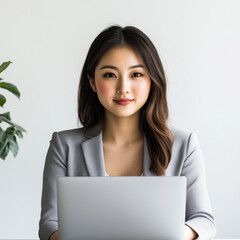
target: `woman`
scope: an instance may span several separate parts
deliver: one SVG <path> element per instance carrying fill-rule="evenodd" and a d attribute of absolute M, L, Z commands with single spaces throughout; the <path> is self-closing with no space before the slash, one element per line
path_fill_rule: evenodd
<path fill-rule="evenodd" d="M 100 33 L 91 45 L 83 67 L 79 86 L 78 105 L 78 116 L 84 128 L 76 129 L 54 133 L 50 145 L 45 162 L 42 202 L 42 209 L 39 234 L 40 239 L 53 240 L 57 239 L 56 179 L 61 176 L 149 176 L 153 175 L 166 176 L 186 176 L 187 184 L 186 219 L 184 233 L 184 239 L 212 239 L 215 235 L 215 224 L 212 214 L 206 186 L 204 165 L 197 139 L 195 135 L 174 129 L 169 129 L 167 125 L 168 115 L 166 92 L 166 80 L 162 64 L 153 43 L 143 32 L 134 27 L 126 27 L 112 26 Z"/>

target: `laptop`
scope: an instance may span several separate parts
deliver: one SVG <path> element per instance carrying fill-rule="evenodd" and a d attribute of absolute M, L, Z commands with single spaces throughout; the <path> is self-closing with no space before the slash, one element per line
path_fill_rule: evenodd
<path fill-rule="evenodd" d="M 184 236 L 185 211 L 186 193 L 186 177 L 162 177 L 158 176 L 130 177 L 121 176 L 123 177 L 62 177 L 58 179 L 57 184 L 58 217 L 59 237 L 60 240 L 157 240 L 161 239 L 166 240 L 183 240 Z"/>

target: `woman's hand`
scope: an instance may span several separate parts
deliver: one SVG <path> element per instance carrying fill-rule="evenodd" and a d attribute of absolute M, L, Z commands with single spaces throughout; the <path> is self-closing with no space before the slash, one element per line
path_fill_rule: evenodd
<path fill-rule="evenodd" d="M 198 235 L 197 234 L 194 230 L 189 227 L 190 226 L 185 225 L 184 230 L 184 240 L 191 240 L 196 239 Z M 58 240 L 58 231 L 54 232 L 50 237 L 49 240 Z"/>
<path fill-rule="evenodd" d="M 194 230 L 189 227 L 190 226 L 185 225 L 184 230 L 184 240 L 191 240 L 196 239 L 198 235 L 197 234 Z M 54 232 L 50 237 L 49 240 L 58 240 L 58 231 Z"/>
<path fill-rule="evenodd" d="M 58 240 L 58 231 L 54 232 L 50 237 L 49 240 Z"/>
<path fill-rule="evenodd" d="M 196 232 L 191 228 L 187 225 L 185 225 L 184 230 L 184 240 L 192 240 L 197 238 L 198 236 Z"/>

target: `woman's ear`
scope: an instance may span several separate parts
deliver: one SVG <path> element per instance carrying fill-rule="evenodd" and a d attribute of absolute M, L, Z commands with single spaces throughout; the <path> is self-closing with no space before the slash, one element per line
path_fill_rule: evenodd
<path fill-rule="evenodd" d="M 96 87 L 95 82 L 93 78 L 90 78 L 89 73 L 87 76 L 91 87 L 94 92 L 98 91 L 96 89 Z"/>

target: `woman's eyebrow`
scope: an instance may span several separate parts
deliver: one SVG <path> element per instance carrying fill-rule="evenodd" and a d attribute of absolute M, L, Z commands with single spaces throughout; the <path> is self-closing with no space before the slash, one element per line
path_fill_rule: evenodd
<path fill-rule="evenodd" d="M 101 66 L 100 70 L 104 69 L 109 68 L 113 69 L 118 70 L 118 68 L 114 66 L 110 65 L 106 65 L 102 67 Z"/>
<path fill-rule="evenodd" d="M 101 67 L 100 70 L 108 68 L 116 70 L 120 70 L 115 66 L 109 65 L 105 65 Z M 134 65 L 129 67 L 129 69 L 138 68 L 143 68 L 145 67 L 141 64 L 137 64 L 139 65 Z"/>
<path fill-rule="evenodd" d="M 128 68 L 130 69 L 137 68 L 143 68 L 145 67 L 141 64 L 137 64 L 139 65 L 135 65 Z"/>

